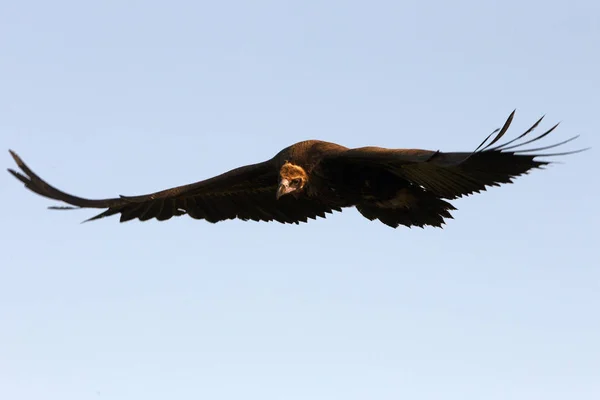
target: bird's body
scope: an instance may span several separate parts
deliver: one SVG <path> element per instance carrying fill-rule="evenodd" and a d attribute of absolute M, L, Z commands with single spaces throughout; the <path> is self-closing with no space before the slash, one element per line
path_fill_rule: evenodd
<path fill-rule="evenodd" d="M 413 149 L 389 149 L 374 147 L 350 149 L 337 144 L 316 140 L 302 141 L 284 149 L 267 161 L 238 168 L 206 180 L 142 196 L 123 196 L 108 199 L 92 200 L 70 195 L 51 186 L 32 172 L 15 153 L 10 152 L 24 174 L 8 170 L 31 190 L 45 197 L 65 202 L 75 207 L 55 207 L 60 208 L 102 208 L 106 210 L 90 220 L 121 213 L 121 222 L 137 218 L 141 220 L 153 219 L 166 220 L 172 217 L 187 214 L 193 218 L 216 222 L 234 218 L 259 221 L 278 221 L 284 223 L 306 222 L 308 218 L 317 218 L 346 207 L 356 207 L 361 214 L 371 220 L 377 219 L 389 226 L 441 226 L 455 208 L 446 201 L 484 190 L 488 187 L 512 182 L 512 178 L 550 163 L 534 159 L 542 154 L 529 153 L 554 147 L 567 142 L 530 150 L 520 150 L 521 145 L 531 143 L 549 134 L 556 126 L 539 136 L 520 144 L 511 144 L 525 137 L 540 123 L 541 119 L 525 133 L 503 145 L 492 147 L 504 134 L 512 121 L 514 112 L 488 145 L 482 148 L 491 135 L 473 152 L 444 153 L 437 151 Z"/>

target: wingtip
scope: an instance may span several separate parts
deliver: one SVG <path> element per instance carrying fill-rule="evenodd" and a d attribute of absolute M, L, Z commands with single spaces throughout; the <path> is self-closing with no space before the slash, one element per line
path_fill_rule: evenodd
<path fill-rule="evenodd" d="M 10 168 L 7 168 L 7 171 L 13 176 L 18 179 L 19 178 L 18 174 L 19 176 L 18 172 Z"/>
<path fill-rule="evenodd" d="M 536 126 L 538 125 L 545 119 L 546 115 L 547 114 L 543 114 L 534 125 L 534 127 L 538 127 Z"/>
<path fill-rule="evenodd" d="M 16 163 L 19 167 L 24 164 L 22 160 L 16 152 L 11 149 L 8 150 L 10 154 Z"/>
<path fill-rule="evenodd" d="M 10 174 L 21 182 L 26 185 L 28 185 L 29 182 L 27 177 L 26 177 L 20 173 L 10 168 L 7 168 L 7 170 Z"/>

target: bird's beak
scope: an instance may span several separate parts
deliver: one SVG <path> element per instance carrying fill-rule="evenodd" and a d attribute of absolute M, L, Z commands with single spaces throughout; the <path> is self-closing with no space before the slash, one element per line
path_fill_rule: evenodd
<path fill-rule="evenodd" d="M 276 199 L 278 199 L 282 196 L 287 194 L 293 191 L 294 189 L 289 186 L 289 180 L 287 179 L 282 179 L 277 190 L 276 197 Z"/>

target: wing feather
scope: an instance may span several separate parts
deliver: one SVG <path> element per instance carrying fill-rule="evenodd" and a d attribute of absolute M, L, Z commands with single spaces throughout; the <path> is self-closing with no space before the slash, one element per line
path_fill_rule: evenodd
<path fill-rule="evenodd" d="M 377 147 L 365 147 L 351 150 L 331 156 L 321 162 L 324 167 L 343 169 L 351 165 L 354 169 L 358 165 L 383 167 L 398 176 L 424 188 L 443 198 L 452 199 L 483 191 L 488 187 L 511 183 L 513 179 L 534 169 L 544 167 L 552 162 L 545 160 L 539 160 L 538 157 L 558 156 L 576 153 L 587 149 L 551 154 L 537 153 L 539 152 L 561 146 L 577 138 L 577 136 L 551 145 L 526 149 L 521 147 L 542 139 L 555 130 L 558 124 L 533 139 L 527 140 L 529 134 L 535 130 L 541 122 L 543 117 L 522 134 L 506 143 L 494 146 L 507 132 L 513 120 L 515 113 L 513 110 L 501 129 L 495 131 L 472 152 L 446 152 L 417 149 L 388 149 Z M 485 145 L 492 136 L 490 143 Z"/>
<path fill-rule="evenodd" d="M 275 220 L 284 223 L 306 222 L 308 218 L 324 217 L 325 213 L 333 211 L 334 207 L 323 203 L 317 198 L 294 198 L 289 196 L 276 200 L 275 195 L 278 179 L 278 168 L 274 158 L 264 162 L 241 167 L 209 179 L 140 196 L 121 196 L 114 198 L 93 200 L 71 195 L 50 185 L 31 170 L 15 152 L 9 151 L 22 173 L 9 168 L 9 172 L 30 190 L 44 197 L 66 203 L 71 206 L 50 207 L 56 209 L 101 208 L 107 209 L 85 221 L 93 221 L 120 213 L 120 223 L 136 219 L 146 221 L 154 218 L 160 221 L 167 220 L 175 216 L 186 214 L 195 219 L 203 219 L 212 223 L 237 218 L 244 220 L 265 221 Z"/>

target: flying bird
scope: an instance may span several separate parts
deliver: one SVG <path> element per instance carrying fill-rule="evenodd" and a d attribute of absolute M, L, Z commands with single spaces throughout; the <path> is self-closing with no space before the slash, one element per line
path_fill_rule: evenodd
<path fill-rule="evenodd" d="M 87 221 L 119 214 L 121 222 L 137 219 L 144 221 L 155 218 L 160 221 L 183 215 L 213 223 L 231 219 L 293 223 L 305 222 L 348 207 L 355 207 L 368 220 L 378 220 L 391 227 L 406 226 L 428 226 L 441 227 L 456 209 L 447 201 L 483 191 L 488 187 L 511 183 L 514 178 L 552 162 L 536 158 L 572 154 L 583 150 L 550 154 L 538 153 L 573 141 L 577 136 L 552 145 L 528 149 L 522 148 L 549 135 L 558 125 L 533 138 L 528 137 L 540 123 L 543 117 L 524 133 L 501 145 L 497 144 L 507 131 L 514 117 L 514 110 L 501 129 L 494 130 L 473 152 L 446 152 L 417 149 L 391 149 L 376 147 L 349 148 L 333 143 L 316 140 L 301 141 L 282 150 L 269 160 L 255 164 L 243 166 L 205 180 L 144 195 L 119 197 L 94 200 L 70 195 L 50 185 L 31 170 L 14 151 L 9 151 L 22 172 L 7 170 L 30 190 L 42 196 L 71 205 L 51 208 L 56 209 L 96 208 L 105 210 Z"/>

